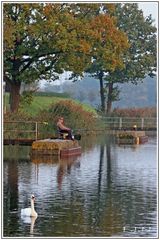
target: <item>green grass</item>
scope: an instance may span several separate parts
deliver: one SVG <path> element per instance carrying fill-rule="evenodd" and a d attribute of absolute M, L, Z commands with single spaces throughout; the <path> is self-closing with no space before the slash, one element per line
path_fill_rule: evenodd
<path fill-rule="evenodd" d="M 48 107 L 52 104 L 60 100 L 61 98 L 54 97 L 40 96 L 34 96 L 33 99 L 32 103 L 29 105 L 30 104 L 25 104 L 23 107 L 23 111 L 33 116 L 37 115 L 39 112 L 40 111 L 47 108 Z"/>
<path fill-rule="evenodd" d="M 73 100 L 74 102 L 83 106 L 84 110 L 86 110 L 86 111 L 95 113 L 97 116 L 97 113 L 95 109 L 91 106 L 89 104 L 81 103 L 81 102 L 77 100 Z"/>
<path fill-rule="evenodd" d="M 24 111 L 33 116 L 34 116 L 40 112 L 38 111 L 45 109 L 50 106 L 50 105 L 59 101 L 62 101 L 71 100 L 76 103 L 79 104 L 80 104 L 83 106 L 84 110 L 91 112 L 94 112 L 96 114 L 95 108 L 94 110 L 91 106 L 90 106 L 86 104 L 82 104 L 80 102 L 67 98 L 54 97 L 40 96 L 34 96 L 33 101 L 31 104 L 32 105 L 28 105 L 24 106 Z"/>
<path fill-rule="evenodd" d="M 27 113 L 32 116 L 36 116 L 41 110 L 49 108 L 50 105 L 59 101 L 62 101 L 71 100 L 75 103 L 79 104 L 83 106 L 84 110 L 95 113 L 96 115 L 96 112 L 94 108 L 89 105 L 80 103 L 79 101 L 75 100 L 72 99 L 65 95 L 63 95 L 59 97 L 56 96 L 58 95 L 53 93 L 51 94 L 42 94 L 42 96 L 39 95 L 41 94 L 35 94 L 37 95 L 33 96 L 33 100 L 31 104 L 30 105 L 28 104 L 23 105 L 23 111 Z M 9 94 L 6 94 L 5 99 L 6 104 L 8 109 L 9 109 Z"/>

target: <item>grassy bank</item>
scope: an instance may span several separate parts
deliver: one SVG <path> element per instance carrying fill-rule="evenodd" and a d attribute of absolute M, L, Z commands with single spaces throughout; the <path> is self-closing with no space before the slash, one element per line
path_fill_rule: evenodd
<path fill-rule="evenodd" d="M 87 104 L 83 104 L 70 98 L 70 97 L 65 94 L 49 93 L 37 93 L 33 95 L 32 102 L 24 102 L 19 112 L 14 114 L 10 113 L 5 114 L 4 120 L 9 121 L 23 121 L 25 122 L 30 121 L 34 121 L 42 123 L 38 128 L 41 133 L 42 133 L 41 138 L 52 137 L 56 134 L 57 130 L 56 123 L 59 116 L 63 116 L 65 119 L 65 124 L 70 127 L 75 131 L 80 131 L 85 134 L 94 134 L 94 129 L 102 129 L 106 128 L 107 124 L 106 122 L 103 122 L 101 118 L 97 118 L 97 114 L 96 110 Z M 147 108 L 139 109 L 133 108 L 135 109 L 117 109 L 112 112 L 111 117 L 139 117 L 137 118 L 144 117 L 156 117 L 156 108 Z M 5 95 L 5 104 L 7 105 L 9 101 L 9 95 Z M 23 123 L 22 130 L 30 130 Z M 13 125 L 15 129 L 19 129 L 20 127 L 18 123 L 17 125 Z M 10 128 L 8 129 L 13 129 L 13 126 L 6 126 Z"/>
<path fill-rule="evenodd" d="M 46 138 L 55 136 L 57 133 L 56 121 L 57 122 L 59 116 L 63 116 L 65 119 L 65 124 L 75 131 L 75 130 L 82 129 L 86 130 L 91 133 L 93 129 L 96 129 L 98 120 L 96 117 L 97 115 L 96 110 L 91 107 L 90 106 L 71 99 L 65 96 L 61 97 L 52 95 L 48 96 L 49 95 L 34 95 L 31 103 L 30 104 L 26 102 L 22 104 L 19 112 L 15 113 L 9 113 L 5 114 L 5 121 L 22 121 L 24 122 L 21 127 L 18 123 L 13 125 L 15 129 L 28 130 L 32 127 L 34 130 L 34 126 L 30 126 L 24 123 L 30 121 L 34 121 L 39 122 L 38 129 L 41 134 L 40 135 L 41 138 Z M 12 124 L 6 125 L 7 129 L 11 129 L 13 128 Z M 11 133 L 7 131 L 7 135 Z M 25 138 L 24 134 L 20 134 Z M 12 138 L 16 138 L 13 135 Z"/>
<path fill-rule="evenodd" d="M 49 106 L 59 102 L 62 101 L 66 102 L 65 101 L 69 100 L 69 98 L 52 97 L 42 96 L 34 96 L 33 98 L 33 102 L 28 106 L 27 104 L 23 106 L 23 110 L 27 113 L 33 116 L 37 115 L 38 113 L 44 109 L 50 108 L 49 107 Z M 93 108 L 86 104 L 81 104 L 80 102 L 73 100 L 72 99 L 73 103 L 80 104 L 83 108 L 85 110 L 91 112 L 96 113 L 96 112 Z"/>
<path fill-rule="evenodd" d="M 32 102 L 30 104 L 26 103 L 21 104 L 21 106 L 20 110 L 25 113 L 29 114 L 31 116 L 35 116 L 37 115 L 43 110 L 49 109 L 50 105 L 52 105 L 59 102 L 59 101 L 63 101 L 72 100 L 73 102 L 73 103 L 81 105 L 84 110 L 96 114 L 96 110 L 90 106 L 86 104 L 82 104 L 81 102 L 74 100 L 71 99 L 67 94 L 63 93 L 45 93 L 41 92 L 43 93 L 35 93 L 32 98 Z M 7 108 L 8 110 L 9 108 L 9 95 L 7 92 L 5 95 L 5 104 Z"/>

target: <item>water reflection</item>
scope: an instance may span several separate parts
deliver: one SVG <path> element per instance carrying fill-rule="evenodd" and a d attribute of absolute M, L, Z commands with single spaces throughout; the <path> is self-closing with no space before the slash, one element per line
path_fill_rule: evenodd
<path fill-rule="evenodd" d="M 80 165 L 80 161 L 76 159 L 78 158 L 75 156 L 74 158 L 73 156 L 69 158 L 63 158 L 59 160 L 59 165 L 57 171 L 57 177 L 58 189 L 61 190 L 63 178 L 66 177 L 64 176 L 71 173 L 71 168 L 76 167 L 78 167 L 79 169 Z"/>
<path fill-rule="evenodd" d="M 22 221 L 26 224 L 29 224 L 30 226 L 30 233 L 32 237 L 34 233 L 34 228 L 35 222 L 37 218 L 38 217 L 31 217 L 22 215 L 21 217 Z"/>
<path fill-rule="evenodd" d="M 31 162 L 35 164 L 35 170 L 37 182 L 38 185 L 39 173 L 39 169 L 41 166 L 41 164 L 50 165 L 55 165 L 57 168 L 57 178 L 58 188 L 60 191 L 62 184 L 63 180 L 65 177 L 65 176 L 70 174 L 73 167 L 75 168 L 79 168 L 80 166 L 80 164 L 79 157 L 75 156 L 66 157 L 60 158 L 59 156 L 49 155 L 45 156 L 41 155 L 35 156 L 37 155 L 33 155 L 31 158 Z"/>
<path fill-rule="evenodd" d="M 10 211 L 17 210 L 18 208 L 17 204 L 18 202 L 18 175 L 17 166 L 12 160 L 8 166 L 8 189 L 7 189 L 9 196 L 10 201 L 9 208 Z"/>
<path fill-rule="evenodd" d="M 60 236 L 73 237 L 94 236 L 105 237 L 114 236 L 127 237 L 148 236 L 155 237 L 157 232 L 157 188 L 156 183 L 157 179 L 156 160 L 156 142 L 151 139 L 147 144 L 136 146 L 119 146 L 115 144 L 114 139 L 107 136 L 100 139 L 92 139 L 81 142 L 83 149 L 82 155 L 66 159 L 62 159 L 51 157 L 35 157 L 30 160 L 25 159 L 24 156 L 29 154 L 25 148 L 24 155 L 14 159 L 8 156 L 5 157 L 4 166 L 4 236 L 30 236 L 30 234 L 35 236 L 52 237 Z M 22 207 L 27 205 L 28 197 L 31 193 L 35 194 L 37 201 L 35 207 L 38 214 L 38 218 L 35 224 L 27 223 L 20 219 L 19 212 Z M 26 226 L 30 226 L 30 231 Z"/>

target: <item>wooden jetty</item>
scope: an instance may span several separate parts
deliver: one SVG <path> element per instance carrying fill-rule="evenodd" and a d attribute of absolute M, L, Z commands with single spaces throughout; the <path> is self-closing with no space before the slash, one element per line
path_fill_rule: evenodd
<path fill-rule="evenodd" d="M 42 140 L 38 140 L 33 142 L 32 144 L 32 148 L 31 155 L 46 155 L 63 156 L 61 157 L 66 156 L 77 155 L 81 154 L 81 148 L 79 145 L 77 140 L 72 141 L 72 140 L 53 139 L 52 139 L 46 139 Z"/>
<path fill-rule="evenodd" d="M 4 145 L 16 145 L 27 146 L 31 146 L 34 141 L 36 140 L 34 139 L 28 139 L 20 138 L 22 139 L 16 138 L 18 139 L 4 139 L 4 142 L 3 140 Z"/>
<path fill-rule="evenodd" d="M 140 144 L 144 143 L 148 141 L 148 136 L 145 135 L 145 131 L 138 131 L 132 130 L 128 131 L 120 130 L 121 131 L 117 131 L 117 143 L 120 144 Z"/>

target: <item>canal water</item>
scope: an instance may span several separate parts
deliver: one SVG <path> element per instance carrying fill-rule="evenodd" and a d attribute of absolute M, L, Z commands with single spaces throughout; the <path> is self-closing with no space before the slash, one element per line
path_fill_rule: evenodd
<path fill-rule="evenodd" d="M 82 152 L 81 156 L 64 159 L 58 159 L 49 157 L 30 159 L 30 147 L 4 146 L 3 178 L 3 237 L 116 237 L 157 237 L 157 150 L 156 138 L 150 138 L 147 143 L 140 145 L 117 145 L 113 137 L 110 136 L 104 137 L 95 137 L 81 140 Z M 38 218 L 22 218 L 20 214 L 21 209 L 29 206 L 30 202 L 29 198 L 32 193 L 36 196 L 35 207 L 38 214 Z"/>

